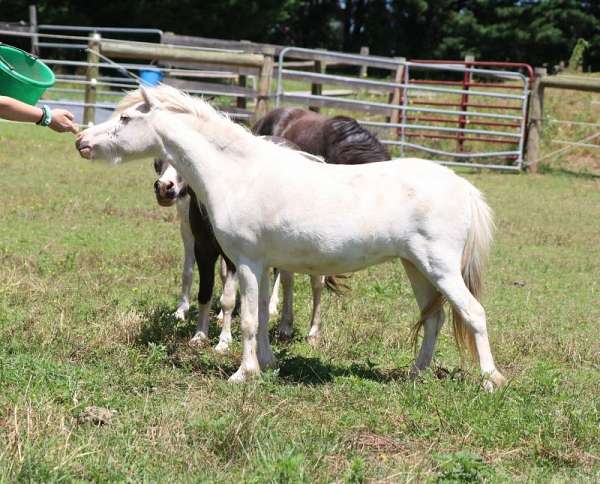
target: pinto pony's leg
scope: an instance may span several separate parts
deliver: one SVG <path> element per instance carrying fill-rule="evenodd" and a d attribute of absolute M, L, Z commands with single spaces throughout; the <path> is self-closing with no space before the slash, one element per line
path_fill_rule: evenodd
<path fill-rule="evenodd" d="M 177 206 L 180 218 L 180 232 L 184 248 L 184 255 L 182 273 L 181 279 L 182 283 L 180 299 L 174 315 L 178 320 L 185 320 L 189 309 L 189 303 L 193 279 L 194 264 L 195 260 L 194 247 L 194 237 L 192 233 L 189 221 L 189 201 L 181 210 L 179 204 Z"/>
<path fill-rule="evenodd" d="M 200 244 L 196 241 L 195 248 L 196 261 L 200 275 L 200 285 L 198 295 L 199 312 L 196 332 L 193 338 L 191 339 L 190 344 L 199 344 L 208 338 L 209 314 L 214 284 L 215 266 L 219 253 L 209 244 Z"/>
<path fill-rule="evenodd" d="M 293 294 L 294 274 L 286 271 L 280 271 L 281 284 L 283 288 L 283 303 L 281 320 L 278 326 L 278 330 L 279 338 L 283 340 L 290 340 L 293 334 L 293 321 L 294 317 L 293 312 Z"/>
<path fill-rule="evenodd" d="M 276 366 L 276 360 L 274 356 L 270 345 L 268 332 L 270 293 L 270 279 L 269 270 L 265 269 L 260 280 L 259 295 L 259 317 L 258 340 L 258 359 L 261 370 L 272 368 Z"/>
<path fill-rule="evenodd" d="M 228 275 L 228 266 L 226 260 L 222 255 L 220 262 L 219 271 L 219 275 L 222 283 L 223 291 L 225 291 L 225 286 Z M 224 317 L 223 308 L 223 295 L 220 302 L 221 304 L 221 309 L 217 316 L 217 321 L 222 322 Z M 235 300 L 234 303 L 235 305 Z"/>
<path fill-rule="evenodd" d="M 237 263 L 237 271 L 240 285 L 241 301 L 241 319 L 242 341 L 243 349 L 242 360 L 239 369 L 230 377 L 229 381 L 234 382 L 242 382 L 260 373 L 260 369 L 257 352 L 258 348 L 258 344 L 257 340 L 259 325 L 259 288 L 260 280 L 262 276 L 263 268 L 260 264 L 244 263 Z"/>
<path fill-rule="evenodd" d="M 279 270 L 274 269 L 274 277 L 275 277 L 272 291 L 269 306 L 269 314 L 270 318 L 276 317 L 278 313 L 279 299 L 279 290 L 281 278 Z"/>
<path fill-rule="evenodd" d="M 431 364 L 439 332 L 444 322 L 444 314 L 441 297 L 439 292 L 416 268 L 412 263 L 404 259 L 401 259 L 409 279 L 421 313 L 419 321 L 413 330 L 413 338 L 416 346 L 419 329 L 421 325 L 424 326 L 424 334 L 422 344 L 414 365 L 411 371 L 411 376 L 416 377 Z"/>
<path fill-rule="evenodd" d="M 220 301 L 222 309 L 223 318 L 222 319 L 222 330 L 219 338 L 219 342 L 215 348 L 215 351 L 222 353 L 226 352 L 232 339 L 231 332 L 231 326 L 232 314 L 235 307 L 237 287 L 238 287 L 238 280 L 235 267 L 231 262 L 223 257 L 222 259 L 225 263 L 227 271 L 226 277 L 223 286 L 223 292 Z"/>
<path fill-rule="evenodd" d="M 321 321 L 321 297 L 322 291 L 325 285 L 325 276 L 317 276 L 311 275 L 311 282 L 313 298 L 313 307 L 309 333 L 307 338 L 308 342 L 311 346 L 317 346 L 320 337 Z"/>

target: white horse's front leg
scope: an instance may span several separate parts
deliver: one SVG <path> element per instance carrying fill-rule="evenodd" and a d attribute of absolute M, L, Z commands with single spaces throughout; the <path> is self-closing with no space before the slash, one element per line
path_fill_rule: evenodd
<path fill-rule="evenodd" d="M 259 318 L 258 341 L 258 359 L 261 370 L 273 368 L 276 366 L 276 360 L 273 354 L 269 339 L 268 331 L 269 315 L 270 293 L 270 279 L 269 270 L 264 270 L 261 279 L 259 291 Z"/>
<path fill-rule="evenodd" d="M 229 268 L 227 274 L 223 287 L 223 292 L 220 300 L 222 309 L 222 328 L 219 339 L 219 342 L 214 350 L 220 353 L 224 353 L 227 351 L 232 340 L 231 329 L 231 324 L 232 316 L 235 306 L 238 283 L 238 278 L 236 272 Z"/>
<path fill-rule="evenodd" d="M 195 259 L 194 248 L 194 238 L 190 227 L 188 210 L 181 209 L 178 205 L 178 210 L 180 218 L 180 232 L 184 248 L 184 256 L 181 280 L 182 282 L 180 300 L 174 315 L 179 320 L 185 320 L 190 306 L 189 302 L 193 281 L 193 276 Z M 189 207 L 188 203 L 185 207 Z"/>
<path fill-rule="evenodd" d="M 325 276 L 313 276 L 311 278 L 311 282 L 313 297 L 313 307 L 309 334 L 307 338 L 308 343 L 313 347 L 317 345 L 320 337 L 321 315 L 321 296 L 325 283 Z"/>
<path fill-rule="evenodd" d="M 280 271 L 281 284 L 283 288 L 283 303 L 281 320 L 278 326 L 278 330 L 279 338 L 283 340 L 291 339 L 293 332 L 293 321 L 294 317 L 293 312 L 293 280 L 294 274 L 286 271 Z"/>
<path fill-rule="evenodd" d="M 229 381 L 234 382 L 242 382 L 260 373 L 260 368 L 257 355 L 258 345 L 257 340 L 259 324 L 259 282 L 262 277 L 264 269 L 261 264 L 251 263 L 241 263 L 236 265 L 240 285 L 241 301 L 241 325 L 243 350 L 242 359 L 239 369 L 230 377 Z"/>

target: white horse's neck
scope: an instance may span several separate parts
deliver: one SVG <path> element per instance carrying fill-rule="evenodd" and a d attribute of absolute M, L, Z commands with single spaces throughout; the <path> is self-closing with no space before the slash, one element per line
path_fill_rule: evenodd
<path fill-rule="evenodd" d="M 168 157 L 175 168 L 196 193 L 198 200 L 207 207 L 211 216 L 217 216 L 226 201 L 225 197 L 233 189 L 242 185 L 245 170 L 240 170 L 240 163 L 248 163 L 244 156 L 249 148 L 246 136 L 240 136 L 239 130 L 225 129 L 218 124 L 226 121 L 218 118 L 213 124 L 196 119 L 192 116 L 163 112 L 154 118 L 153 127 L 161 139 Z M 202 122 L 202 131 L 198 124 Z"/>

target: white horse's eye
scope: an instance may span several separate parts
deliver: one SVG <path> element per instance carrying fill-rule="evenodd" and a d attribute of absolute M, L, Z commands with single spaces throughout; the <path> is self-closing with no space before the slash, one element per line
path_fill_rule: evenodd
<path fill-rule="evenodd" d="M 130 120 L 130 117 L 126 114 L 121 114 L 120 119 L 121 122 L 126 123 Z"/>

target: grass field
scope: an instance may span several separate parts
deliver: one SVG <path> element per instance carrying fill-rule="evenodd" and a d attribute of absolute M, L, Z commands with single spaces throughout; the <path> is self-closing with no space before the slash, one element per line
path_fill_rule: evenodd
<path fill-rule="evenodd" d="M 324 297 L 324 337 L 321 347 L 313 351 L 304 341 L 310 307 L 309 278 L 298 276 L 295 305 L 297 336 L 289 345 L 275 344 L 280 368 L 247 385 L 230 385 L 225 380 L 235 369 L 241 353 L 238 342 L 229 357 L 186 346 L 195 324 L 175 322 L 171 316 L 178 292 L 181 251 L 174 211 L 157 207 L 152 193 L 153 171 L 149 161 L 115 167 L 80 160 L 72 146 L 72 137 L 39 128 L 4 123 L 0 125 L 1 206 L 0 211 L 0 481 L 298 482 L 429 481 L 598 481 L 600 477 L 600 285 L 600 179 L 596 174 L 559 165 L 548 165 L 545 175 L 467 174 L 468 178 L 485 192 L 496 214 L 498 231 L 487 272 L 486 306 L 493 348 L 499 367 L 510 380 L 509 386 L 492 395 L 482 392 L 476 369 L 461 363 L 447 327 L 443 331 L 433 370 L 415 384 L 405 378 L 414 355 L 409 343 L 410 328 L 417 316 L 416 306 L 399 261 L 353 275 L 350 295 Z M 101 426 L 86 407 L 98 406 L 112 412 Z M 238 323 L 233 338 L 239 341 Z"/>

